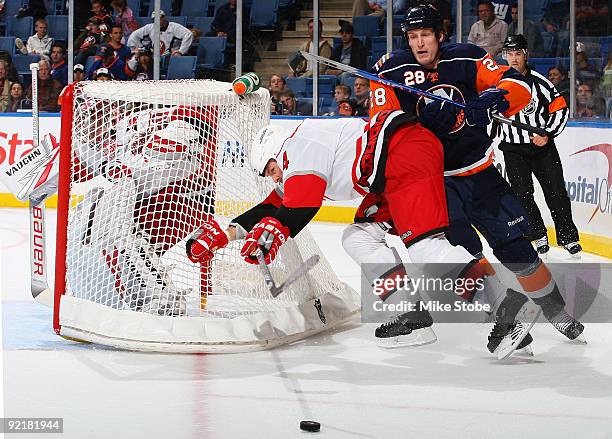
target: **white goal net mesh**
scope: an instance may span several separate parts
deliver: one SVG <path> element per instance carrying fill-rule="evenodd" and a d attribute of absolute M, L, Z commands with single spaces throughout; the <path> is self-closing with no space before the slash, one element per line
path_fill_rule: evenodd
<path fill-rule="evenodd" d="M 88 323 L 88 305 L 94 303 L 98 312 L 119 311 L 120 320 L 136 316 L 164 321 L 191 318 L 206 319 L 206 325 L 220 321 L 225 331 L 236 332 L 231 323 L 250 317 L 257 319 L 300 306 L 326 294 L 344 294 L 346 286 L 339 281 L 324 257 L 313 269 L 276 298 L 272 298 L 257 267 L 244 262 L 239 254 L 242 241 L 235 241 L 218 252 L 211 264 L 195 264 L 186 257 L 185 241 L 204 221 L 215 218 L 224 229 L 233 218 L 263 199 L 272 189 L 271 181 L 255 176 L 249 166 L 249 152 L 254 135 L 269 122 L 270 100 L 268 92 L 263 89 L 242 98 L 230 91 L 230 84 L 211 81 L 153 81 L 147 82 L 80 83 L 74 87 L 67 241 L 65 302 L 68 298 L 81 307 L 69 306 L 61 323 L 66 327 L 92 332 L 107 328 L 104 337 L 131 338 L 125 334 L 114 334 L 108 322 Z M 305 229 L 300 235 L 283 246 L 279 255 L 270 268 L 278 283 L 310 256 L 321 252 Z M 220 335 L 217 341 L 209 331 L 200 338 L 190 335 L 186 341 L 224 343 L 249 338 L 243 335 Z"/>

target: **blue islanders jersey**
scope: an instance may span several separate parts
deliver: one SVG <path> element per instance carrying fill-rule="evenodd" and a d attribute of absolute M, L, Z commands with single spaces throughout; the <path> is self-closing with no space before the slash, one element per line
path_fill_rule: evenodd
<path fill-rule="evenodd" d="M 510 117 L 522 109 L 531 99 L 530 87 L 522 75 L 512 68 L 498 65 L 488 53 L 476 45 L 451 43 L 440 45 L 440 58 L 436 68 L 429 70 L 418 64 L 410 49 L 402 49 L 384 55 L 372 68 L 373 72 L 379 76 L 463 103 L 490 87 L 502 88 L 509 92 L 505 97 L 511 105 L 504 115 Z M 450 134 L 441 139 L 444 148 L 445 162 L 445 175 L 468 175 L 478 172 L 491 164 L 493 159 L 492 141 L 485 128 L 467 125 L 463 111 L 461 111 Z M 407 113 L 418 115 L 420 111 L 430 100 L 419 95 L 371 81 L 371 117 L 382 110 L 393 110 L 400 109 Z"/>

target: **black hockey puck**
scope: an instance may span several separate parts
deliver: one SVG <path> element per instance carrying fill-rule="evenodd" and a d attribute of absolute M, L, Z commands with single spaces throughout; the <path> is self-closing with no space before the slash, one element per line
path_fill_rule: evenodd
<path fill-rule="evenodd" d="M 321 424 L 319 422 L 313 421 L 306 421 L 306 420 L 300 422 L 300 429 L 303 430 L 312 432 L 316 432 L 320 431 Z"/>

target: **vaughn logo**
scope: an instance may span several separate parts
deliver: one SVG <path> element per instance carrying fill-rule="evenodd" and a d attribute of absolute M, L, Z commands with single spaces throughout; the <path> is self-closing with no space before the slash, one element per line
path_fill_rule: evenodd
<path fill-rule="evenodd" d="M 7 176 L 11 177 L 14 173 L 18 171 L 33 160 L 41 155 L 41 151 L 38 149 L 32 151 L 22 159 L 12 166 L 5 172 Z"/>

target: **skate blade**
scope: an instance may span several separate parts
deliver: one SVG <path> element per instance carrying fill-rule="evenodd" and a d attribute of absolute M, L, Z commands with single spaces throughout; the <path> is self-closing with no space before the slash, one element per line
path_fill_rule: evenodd
<path fill-rule="evenodd" d="M 574 344 L 578 344 L 583 345 L 587 344 L 587 341 L 584 335 L 584 333 L 581 333 L 580 335 L 573 340 L 570 340 L 570 343 Z"/>
<path fill-rule="evenodd" d="M 430 327 L 413 330 L 410 334 L 400 336 L 385 338 L 378 338 L 378 346 L 386 349 L 390 349 L 406 347 L 413 347 L 431 344 L 437 341 L 437 337 L 434 332 Z"/>
<path fill-rule="evenodd" d="M 528 345 L 523 348 L 515 350 L 514 353 L 514 355 L 526 356 L 530 357 L 534 357 L 534 352 L 530 345 Z"/>
<path fill-rule="evenodd" d="M 519 336 L 513 340 L 508 336 L 504 337 L 504 338 L 494 353 L 499 361 L 507 358 L 515 351 L 517 346 L 520 344 L 537 320 L 541 313 L 541 308 L 532 302 L 528 300 L 523 306 L 517 315 L 517 319 L 523 324 L 523 329 Z"/>
<path fill-rule="evenodd" d="M 582 259 L 581 258 L 581 256 L 580 252 L 575 254 L 570 254 L 571 259 L 578 260 Z"/>

